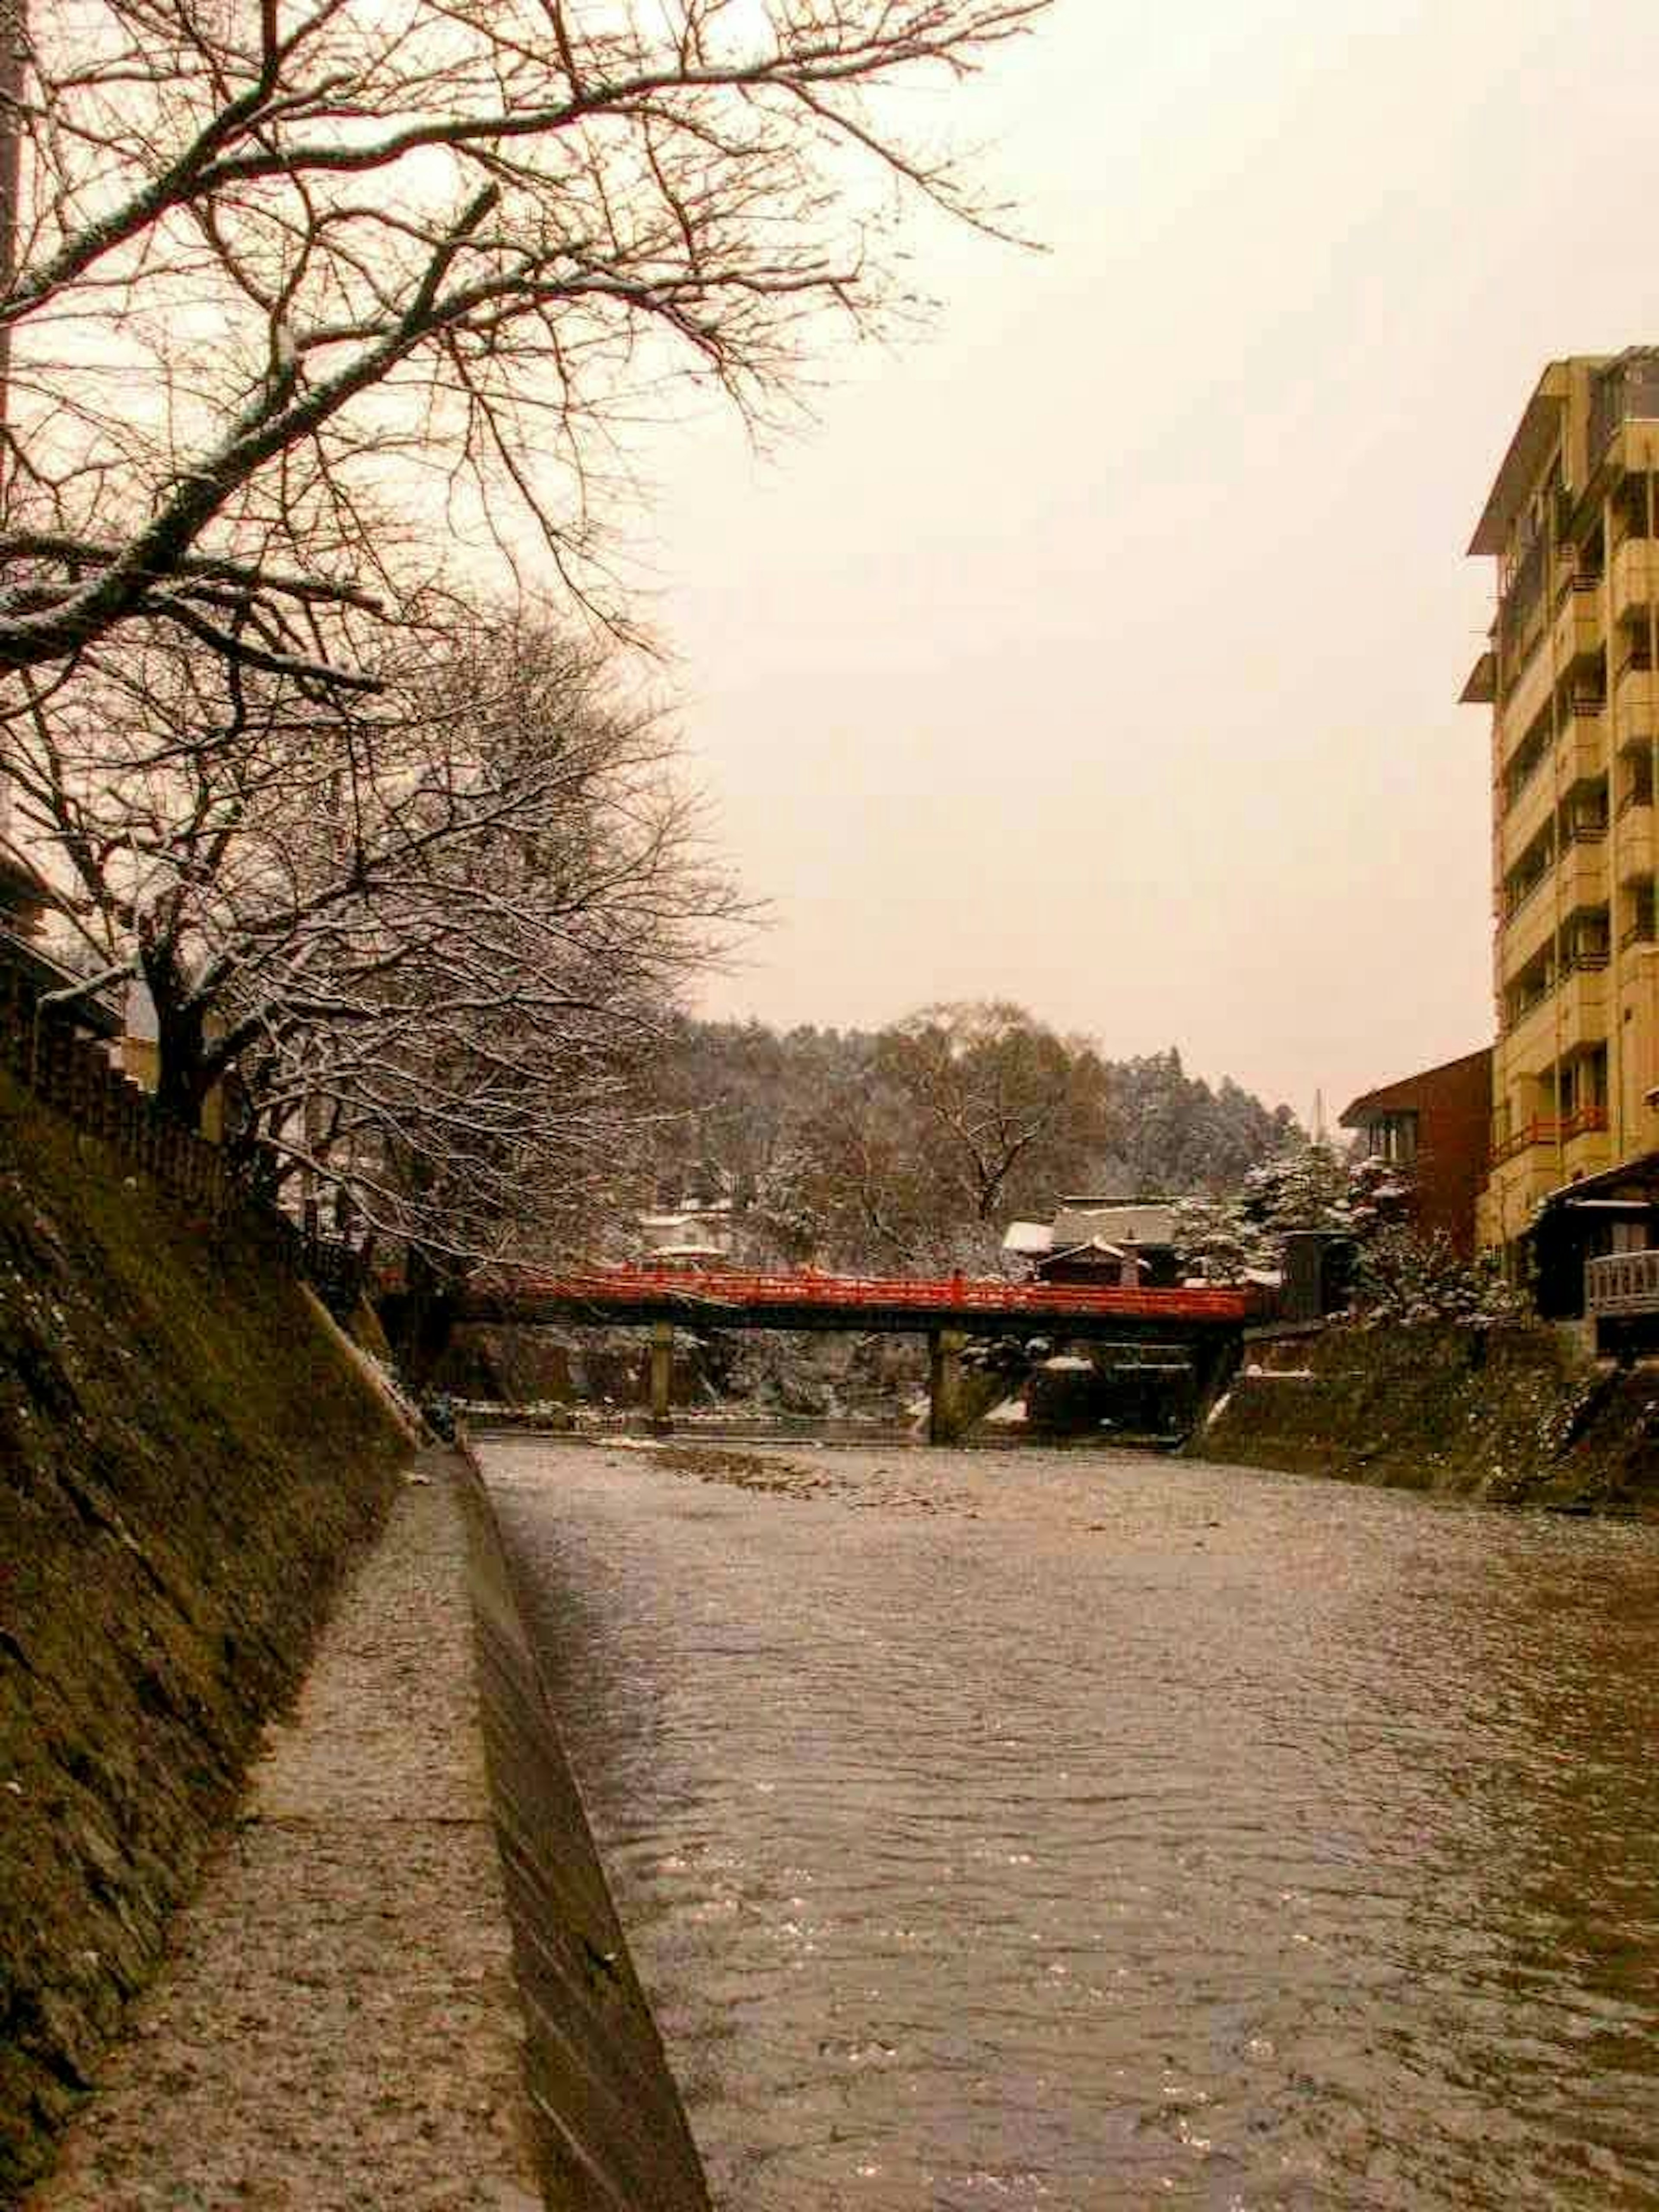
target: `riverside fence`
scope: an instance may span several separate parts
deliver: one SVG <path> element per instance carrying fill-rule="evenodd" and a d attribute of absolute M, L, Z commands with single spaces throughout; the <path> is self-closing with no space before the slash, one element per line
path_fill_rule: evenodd
<path fill-rule="evenodd" d="M 188 1128 L 161 1109 L 151 1094 L 112 1063 L 103 1045 L 78 1031 L 70 1014 L 25 973 L 5 960 L 0 947 L 0 1061 L 35 1097 L 108 1146 L 117 1158 L 216 1222 L 234 1213 L 252 1213 L 276 1240 L 289 1265 L 337 1307 L 354 1301 L 366 1274 L 363 1256 L 341 1240 L 321 1237 L 311 1222 L 298 1222 L 267 1196 L 276 1163 L 267 1146 L 258 1147 L 246 1164 L 233 1160 L 220 1145 Z"/>

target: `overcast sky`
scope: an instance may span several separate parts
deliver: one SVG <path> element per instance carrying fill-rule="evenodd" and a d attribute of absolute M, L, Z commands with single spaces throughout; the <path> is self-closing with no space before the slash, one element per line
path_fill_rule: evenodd
<path fill-rule="evenodd" d="M 934 999 L 1002 996 L 1121 1056 L 1178 1045 L 1189 1069 L 1333 1118 L 1353 1093 L 1488 1041 L 1491 1024 L 1487 720 L 1454 703 L 1490 617 L 1491 567 L 1462 551 L 1535 374 L 1548 356 L 1659 339 L 1659 138 L 1653 112 L 1659 16 L 1630 0 L 1587 9 L 1516 0 L 1394 5 L 1190 0 L 1179 9 L 1061 0 L 1044 28 L 963 103 L 964 130 L 997 142 L 988 171 L 1051 250 L 1036 258 L 930 228 L 920 240 L 940 316 L 921 343 L 842 362 L 807 432 L 757 459 L 725 425 L 677 433 L 655 451 L 649 538 L 657 621 L 677 651 L 688 750 L 714 801 L 719 836 L 775 925 L 702 1000 L 711 1014 L 873 1027 Z"/>

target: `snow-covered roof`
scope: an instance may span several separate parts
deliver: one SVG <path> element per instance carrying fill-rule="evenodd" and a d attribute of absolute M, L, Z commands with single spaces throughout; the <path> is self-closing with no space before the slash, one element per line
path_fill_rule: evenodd
<path fill-rule="evenodd" d="M 1055 1217 L 1051 1231 L 1054 1249 L 1079 1246 L 1097 1239 L 1121 1244 L 1167 1244 L 1173 1241 L 1175 1206 L 1171 1201 L 1146 1200 L 1094 1206 L 1062 1206 Z"/>
<path fill-rule="evenodd" d="M 1002 1240 L 1002 1250 L 1020 1256 L 1038 1256 L 1048 1254 L 1052 1249 L 1053 1232 L 1050 1224 L 1016 1220 L 1010 1224 Z"/>

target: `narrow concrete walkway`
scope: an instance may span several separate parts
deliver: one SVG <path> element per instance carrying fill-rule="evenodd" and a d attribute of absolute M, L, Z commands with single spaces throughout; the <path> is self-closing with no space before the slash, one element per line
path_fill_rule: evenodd
<path fill-rule="evenodd" d="M 26 2200 L 30 2212 L 246 2212 L 251 2206 L 305 2212 L 539 2212 L 524 2122 L 519 2005 L 479 1731 L 465 1533 L 443 1455 L 420 1461 L 378 1546 L 346 1592 L 318 1651 L 293 1720 L 271 1730 L 241 1821 L 173 1932 L 173 1954 L 68 2137 L 58 2170 Z"/>

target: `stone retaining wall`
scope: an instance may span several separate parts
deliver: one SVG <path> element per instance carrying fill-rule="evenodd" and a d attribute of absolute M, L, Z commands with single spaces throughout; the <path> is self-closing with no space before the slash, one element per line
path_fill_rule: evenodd
<path fill-rule="evenodd" d="M 1348 1326 L 1248 1344 L 1244 1366 L 1190 1450 L 1208 1459 L 1480 1497 L 1492 1502 L 1648 1509 L 1659 1503 L 1659 1369 L 1641 1364 L 1622 1370 L 1593 1359 L 1575 1332 L 1540 1323 L 1478 1329 L 1449 1324 Z"/>
<path fill-rule="evenodd" d="M 125 1172 L 125 1157 L 46 1109 L 0 1070 L 0 2203 L 37 2173 L 131 1996 L 158 1960 L 168 1912 L 192 1887 L 204 1854 L 231 1814 L 261 1723 L 293 1692 L 343 1571 L 378 1527 L 408 1445 L 366 1378 L 345 1357 L 251 1213 L 224 1221 Z"/>

